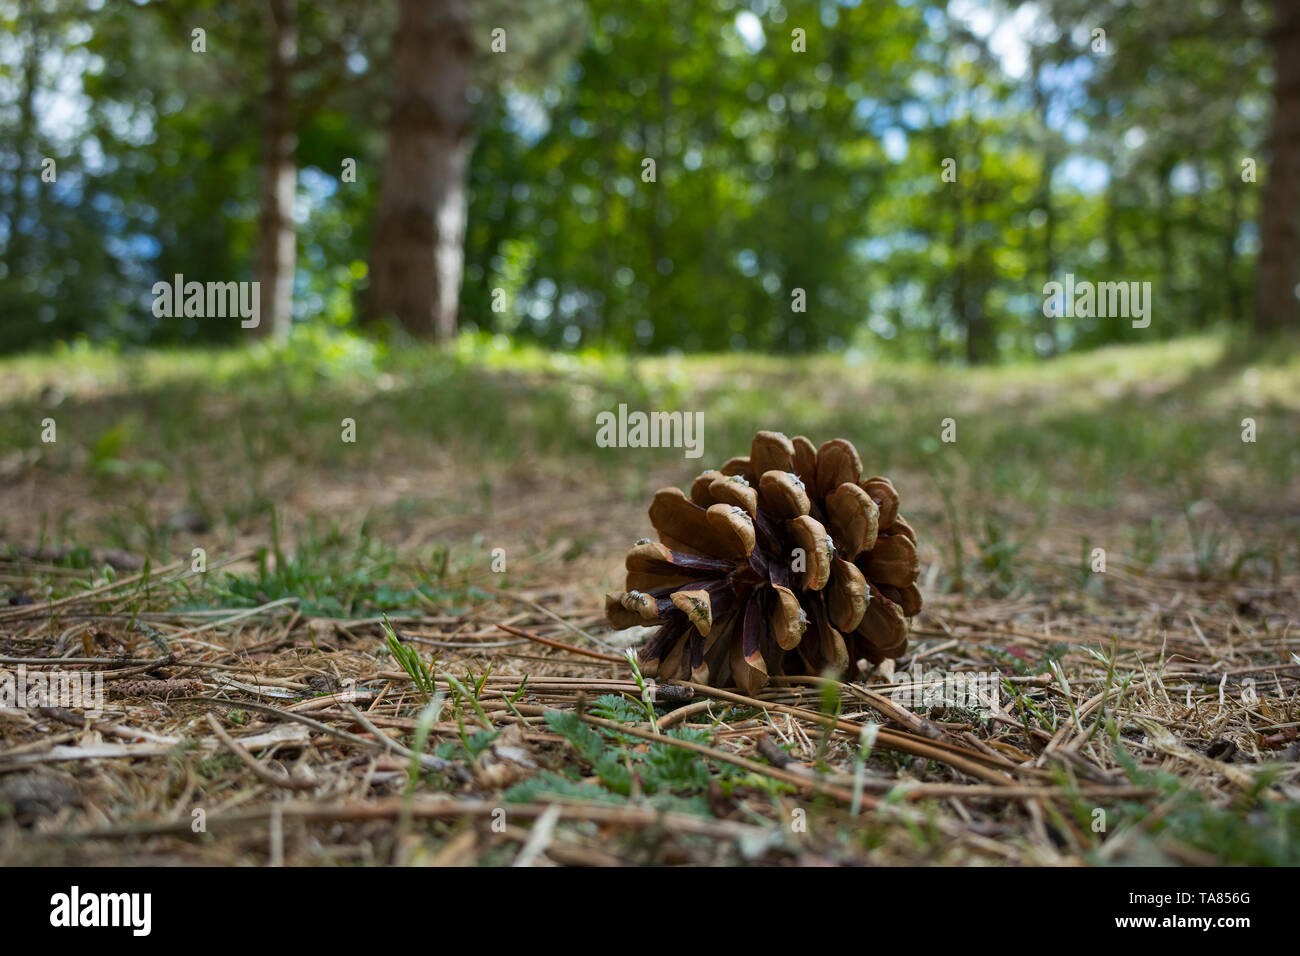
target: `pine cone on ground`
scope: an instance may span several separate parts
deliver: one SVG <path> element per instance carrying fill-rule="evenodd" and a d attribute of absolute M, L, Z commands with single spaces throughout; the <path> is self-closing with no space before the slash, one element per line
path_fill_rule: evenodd
<path fill-rule="evenodd" d="M 689 497 L 675 487 L 658 490 L 648 511 L 661 543 L 642 539 L 628 552 L 626 589 L 606 596 L 606 618 L 615 629 L 658 622 L 661 626 L 638 653 L 644 674 L 726 686 L 733 683 L 751 695 L 765 685 L 772 674 L 847 674 L 860 658 L 876 663 L 903 655 L 907 645 L 908 619 L 921 611 L 915 531 L 898 513 L 899 495 L 888 478 L 862 478 L 861 460 L 851 442 L 836 438 L 816 448 L 806 439 L 763 430 L 754 437 L 749 458 L 732 458 L 720 470 L 703 472 L 693 483 Z"/>

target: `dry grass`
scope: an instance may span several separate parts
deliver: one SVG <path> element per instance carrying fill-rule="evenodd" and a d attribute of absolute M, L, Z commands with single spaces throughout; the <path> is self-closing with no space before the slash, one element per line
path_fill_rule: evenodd
<path fill-rule="evenodd" d="M 105 671 L 109 702 L 94 722 L 62 710 L 7 711 L 1 716 L 0 797 L 11 819 L 0 826 L 0 858 L 9 863 L 505 863 L 520 859 L 541 863 L 952 863 L 1203 862 L 1284 860 L 1300 785 L 1295 575 L 1261 588 L 1109 567 L 1101 591 L 1064 597 L 1061 568 L 1043 567 L 1038 587 L 995 600 L 952 594 L 932 597 L 893 679 L 881 672 L 853 685 L 771 687 L 757 701 L 694 687 L 647 719 L 629 666 L 610 652 L 590 582 L 560 580 L 571 568 L 544 556 L 506 596 L 484 594 L 467 610 L 398 618 L 400 636 L 434 665 L 442 706 L 428 731 L 428 752 L 443 755 L 412 783 L 409 747 L 426 700 L 387 650 L 378 619 L 342 621 L 301 614 L 292 599 L 215 615 L 163 611 L 190 573 L 184 565 L 126 579 L 55 606 L 36 604 L 0 610 L 0 663 L 9 668 L 61 658 L 58 667 Z M 544 716 L 549 710 L 578 715 L 633 754 L 677 748 L 708 771 L 665 776 L 645 793 L 633 763 L 622 793 Z M 917 667 L 946 673 L 997 672 L 1005 678 L 996 715 L 942 703 L 909 712 L 890 698 Z M 592 705 L 608 693 L 633 701 L 623 723 L 601 723 Z M 58 569 L 13 560 L 2 566 L 6 581 L 55 575 Z M 1233 822 L 1255 832 L 1259 846 L 1230 845 Z M 569 775 L 575 792 L 547 791 L 546 772 Z M 876 727 L 869 758 L 860 760 L 863 728 Z M 669 727 L 700 732 L 682 741 L 662 735 Z M 497 623 L 552 641 L 543 644 L 502 630 Z M 206 833 L 193 832 L 195 809 L 203 810 Z"/>
<path fill-rule="evenodd" d="M 108 701 L 95 720 L 60 709 L 0 709 L 0 862 L 11 864 L 820 864 L 1293 863 L 1300 843 L 1300 576 L 1290 475 L 1276 493 L 1225 508 L 1240 462 L 1207 463 L 1197 503 L 1121 472 L 1104 507 L 1076 495 L 1034 508 L 967 473 L 926 470 L 905 459 L 892 473 L 921 536 L 925 607 L 903 660 L 849 684 L 789 680 L 752 699 L 699 687 L 660 687 L 653 715 L 600 612 L 602 591 L 617 584 L 624 547 L 649 529 L 642 510 L 654 486 L 682 481 L 690 464 L 657 459 L 650 472 L 603 468 L 545 453 L 500 465 L 482 488 L 483 463 L 460 455 L 394 454 L 390 438 L 380 460 L 343 471 L 270 454 L 257 493 L 277 501 L 282 529 L 238 516 L 183 536 L 170 565 L 130 570 L 125 539 L 93 534 L 117 514 L 103 477 L 73 466 L 20 462 L 0 490 L 10 547 L 0 561 L 0 669 L 103 671 Z M 999 699 L 992 714 L 949 698 L 905 708 L 897 700 L 915 672 L 999 675 Z M 425 689 L 393 657 L 378 609 L 386 605 L 401 639 L 432 667 Z M 44 514 L 72 514 L 86 549 L 62 552 L 42 536 Z M 163 525 L 186 497 L 158 485 L 139 522 Z M 344 530 L 327 546 L 304 530 L 306 518 L 338 519 Z M 202 494 L 219 502 L 232 472 L 217 467 Z M 191 542 L 213 555 L 206 576 L 190 571 Z M 489 550 L 508 544 L 510 573 L 491 573 Z M 1105 573 L 1087 569 L 1095 545 L 1107 547 Z M 411 513 L 402 503 L 420 492 L 436 504 Z M 447 548 L 442 569 L 431 573 L 431 547 Z M 1069 477 L 1042 472 L 1041 482 L 1067 489 Z"/>

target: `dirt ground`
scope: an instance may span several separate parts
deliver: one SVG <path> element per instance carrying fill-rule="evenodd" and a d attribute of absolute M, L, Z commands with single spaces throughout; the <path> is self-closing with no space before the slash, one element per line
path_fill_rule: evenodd
<path fill-rule="evenodd" d="M 700 464 L 661 456 L 633 471 L 552 454 L 524 454 L 490 467 L 448 444 L 403 455 L 398 438 L 364 465 L 303 464 L 292 451 L 266 455 L 254 482 L 242 465 L 186 473 L 155 448 L 171 479 L 12 450 L 0 455 L 0 674 L 68 672 L 103 676 L 103 711 L 91 717 L 73 707 L 0 705 L 0 862 L 8 864 L 916 864 L 1296 863 L 1300 817 L 1300 552 L 1290 491 L 1226 506 L 1242 465 L 1226 458 L 1191 505 L 1132 469 L 1096 503 L 1068 493 L 1068 475 L 1041 507 L 1029 508 L 1031 469 L 1000 493 L 968 473 L 946 484 L 913 463 L 889 471 L 919 532 L 924 603 L 903 658 L 840 681 L 786 678 L 756 694 L 660 681 L 651 706 L 623 650 L 638 637 L 607 628 L 602 595 L 621 586 L 624 551 L 651 530 L 645 509 L 656 487 L 688 484 Z M 983 680 L 991 701 L 965 695 L 967 677 Z M 207 570 L 195 572 L 192 549 L 203 548 Z"/>

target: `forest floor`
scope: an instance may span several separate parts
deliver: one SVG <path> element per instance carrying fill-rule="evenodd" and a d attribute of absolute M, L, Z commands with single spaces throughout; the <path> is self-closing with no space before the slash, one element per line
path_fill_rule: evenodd
<path fill-rule="evenodd" d="M 454 350 L 380 349 L 359 340 L 304 334 L 289 349 L 120 355 L 85 348 L 0 360 L 0 864 L 917 864 L 1300 863 L 1300 348 L 1245 352 L 1213 337 L 1092 353 L 1030 366 L 967 370 L 833 358 L 712 357 L 642 360 L 557 356 L 464 339 Z M 651 704 L 602 613 L 604 592 L 620 587 L 626 547 L 651 532 L 645 509 L 654 491 L 745 453 L 759 428 L 855 442 L 870 472 L 891 476 L 920 540 L 924 605 L 902 660 L 848 682 L 789 679 L 756 695 L 660 683 Z M 624 402 L 631 409 L 704 413 L 704 450 L 598 448 L 594 415 Z M 101 714 L 3 699 L 5 685 L 56 671 L 103 675 Z M 993 700 L 970 701 L 956 675 L 980 677 Z"/>

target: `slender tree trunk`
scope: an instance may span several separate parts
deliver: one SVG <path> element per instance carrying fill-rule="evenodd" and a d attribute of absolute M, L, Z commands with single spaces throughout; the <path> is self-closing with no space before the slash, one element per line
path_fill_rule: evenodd
<path fill-rule="evenodd" d="M 943 324 L 942 298 L 946 290 L 952 290 L 949 306 L 950 313 L 955 319 L 957 314 L 955 285 L 953 281 L 938 280 L 927 284 L 931 297 L 931 305 L 927 328 L 930 356 L 933 361 L 938 362 L 943 358 L 945 351 L 942 338 Z M 957 213 L 955 203 L 938 207 L 946 216 L 942 219 L 938 216 L 924 224 L 927 244 L 932 245 L 939 243 L 949 236 L 955 236 L 957 231 Z M 954 155 L 948 140 L 947 128 L 937 118 L 935 109 L 931 106 L 930 123 L 933 155 L 940 159 Z M 896 312 L 898 324 L 902 327 L 903 305 L 897 304 Z M 953 191 L 960 187 L 957 183 L 943 185 L 943 189 Z M 952 218 L 952 229 L 948 228 L 947 218 Z"/>
<path fill-rule="evenodd" d="M 596 95 L 596 107 L 598 123 L 601 171 L 601 182 L 612 182 L 617 173 L 615 153 L 615 132 L 608 108 L 609 98 L 613 92 L 609 87 L 602 85 Z M 598 256 L 599 266 L 597 273 L 606 302 L 613 301 L 614 244 L 609 242 L 600 243 Z M 621 199 L 615 191 L 603 188 L 599 190 L 600 222 L 607 223 L 613 221 L 613 205 Z M 628 347 L 641 345 L 647 348 L 654 348 L 661 345 L 657 330 L 652 322 L 650 341 L 645 343 L 632 339 L 624 340 Z M 602 323 L 602 334 L 609 335 L 608 326 Z"/>
<path fill-rule="evenodd" d="M 35 173 L 37 151 L 36 142 L 35 94 L 39 83 L 40 62 L 43 50 L 43 39 L 39 21 L 39 3 L 27 0 L 20 7 L 20 19 L 25 22 L 28 29 L 28 42 L 23 59 L 21 91 L 19 95 L 19 127 L 16 147 L 19 163 L 18 169 L 12 180 L 12 199 L 8 219 L 9 233 L 6 251 L 6 266 L 11 277 L 17 277 L 22 269 L 26 255 L 27 237 L 24 231 L 27 214 L 27 199 L 25 185 L 29 177 Z"/>
<path fill-rule="evenodd" d="M 1229 154 L 1224 156 L 1224 182 L 1229 194 L 1228 221 L 1222 239 L 1222 264 L 1225 292 L 1225 310 L 1228 320 L 1236 326 L 1244 317 L 1243 296 L 1237 275 L 1237 259 L 1236 244 L 1241 225 L 1241 191 L 1240 168 L 1234 155 Z"/>
<path fill-rule="evenodd" d="M 296 235 L 293 212 L 296 177 L 294 154 L 296 143 L 292 81 L 297 43 L 296 0 L 268 0 L 268 12 L 271 28 L 269 85 L 264 101 L 263 124 L 263 170 L 260 200 L 258 277 L 260 284 L 260 323 L 254 334 L 286 339 L 290 331 L 294 275 L 296 266 Z"/>
<path fill-rule="evenodd" d="M 1112 276 L 1119 276 L 1124 269 L 1125 258 L 1120 239 L 1120 205 L 1121 201 L 1120 188 L 1116 177 L 1112 173 L 1105 194 L 1105 211 L 1104 226 L 1107 268 Z"/>
<path fill-rule="evenodd" d="M 393 54 L 394 84 L 388 133 L 388 152 L 384 166 L 371 255 L 368 319 L 394 318 L 413 335 L 442 339 L 454 336 L 464 260 L 463 246 L 467 208 L 467 172 L 472 143 L 472 114 L 467 95 L 473 56 L 473 42 L 468 0 L 401 0 Z"/>
<path fill-rule="evenodd" d="M 1055 220 L 1052 199 L 1052 179 L 1057 160 L 1054 149 L 1049 143 L 1044 149 L 1042 160 L 1041 179 L 1040 185 L 1042 206 L 1045 216 L 1042 251 L 1045 281 L 1053 281 L 1056 267 L 1055 240 Z M 1042 320 L 1042 330 L 1047 342 L 1045 354 L 1054 355 L 1059 350 L 1055 315 L 1043 315 Z M 1045 135 L 1050 136 L 1050 132 L 1044 127 Z"/>
<path fill-rule="evenodd" d="M 1048 123 L 1049 98 L 1044 82 L 1037 50 L 1034 54 L 1033 85 L 1035 106 L 1043 143 L 1040 174 L 1039 201 L 1045 215 L 1042 250 L 1045 282 L 1053 280 L 1056 266 L 1055 249 L 1055 220 L 1052 199 L 1052 181 L 1058 158 L 1052 131 Z M 1047 348 L 1043 350 L 1046 355 L 1054 355 L 1058 349 L 1057 323 L 1054 315 L 1045 314 L 1041 317 L 1042 333 L 1046 338 Z"/>
<path fill-rule="evenodd" d="M 969 276 L 968 287 L 963 295 L 966 314 L 965 326 L 967 330 L 966 353 L 967 362 L 972 365 L 986 363 L 996 358 L 996 343 L 992 319 L 987 310 L 987 295 L 991 285 L 992 265 L 991 258 L 986 242 L 978 238 L 979 232 L 976 228 L 976 241 L 969 255 Z M 985 185 L 972 188 L 973 210 L 973 225 L 986 222 L 986 211 L 989 194 Z"/>
<path fill-rule="evenodd" d="M 1263 199 L 1260 230 L 1262 244 L 1258 266 L 1254 326 L 1256 332 L 1267 333 L 1294 325 L 1297 315 L 1296 283 L 1297 247 L 1297 218 L 1300 214 L 1300 66 L 1300 9 L 1293 0 L 1275 0 L 1273 29 L 1271 35 L 1275 69 L 1274 102 L 1269 166 Z"/>
<path fill-rule="evenodd" d="M 1154 296 L 1172 304 L 1181 316 L 1181 297 L 1176 295 L 1176 266 L 1173 247 L 1174 235 L 1173 225 L 1174 207 L 1170 178 L 1177 161 L 1168 156 L 1158 167 L 1157 240 L 1160 257 L 1160 279 L 1158 288 L 1154 290 Z M 1126 321 L 1120 323 L 1120 330 L 1126 330 L 1131 324 Z M 1203 306 L 1198 303 L 1197 310 L 1202 310 Z"/>
<path fill-rule="evenodd" d="M 956 262 L 954 277 L 953 310 L 965 333 L 965 355 L 968 363 L 976 365 L 979 361 L 979 331 L 974 325 L 972 319 L 978 320 L 971 307 L 971 288 L 975 280 L 969 274 L 970 255 L 966 247 L 964 185 L 953 183 L 952 187 L 955 205 L 954 225 L 951 243 Z"/>

